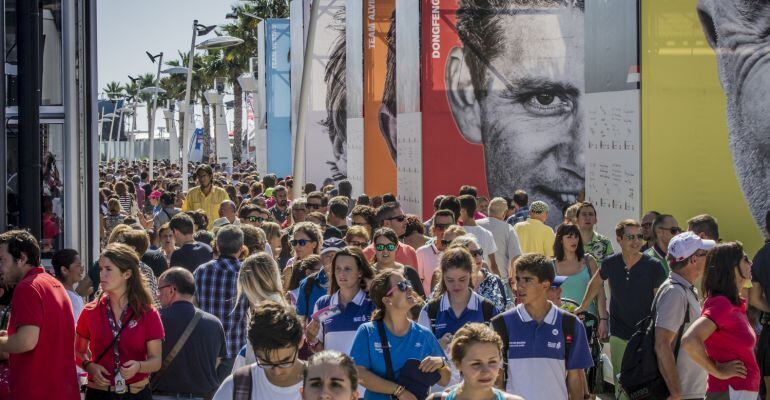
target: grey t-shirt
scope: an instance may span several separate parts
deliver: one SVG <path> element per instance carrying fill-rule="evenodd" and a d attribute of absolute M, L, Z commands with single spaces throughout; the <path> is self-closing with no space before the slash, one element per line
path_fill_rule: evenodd
<path fill-rule="evenodd" d="M 659 297 L 657 303 L 656 327 L 662 328 L 677 333 L 684 321 L 686 304 L 689 303 L 689 322 L 685 327 L 684 332 L 701 315 L 701 307 L 692 285 L 679 275 L 672 272 L 669 279 L 662 284 L 659 290 Z M 677 367 L 683 399 L 702 398 L 706 396 L 706 387 L 707 373 L 693 361 L 684 349 L 680 346 L 677 358 Z M 674 284 L 672 280 L 678 283 Z"/>

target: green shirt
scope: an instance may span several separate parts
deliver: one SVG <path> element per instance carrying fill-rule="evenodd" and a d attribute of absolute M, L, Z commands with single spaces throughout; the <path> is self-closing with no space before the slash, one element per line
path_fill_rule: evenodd
<path fill-rule="evenodd" d="M 660 261 L 664 268 L 666 276 L 668 276 L 670 272 L 670 268 L 667 259 L 666 254 L 660 252 L 656 244 L 655 244 L 644 252 L 644 253 Z"/>
<path fill-rule="evenodd" d="M 584 249 L 585 253 L 591 255 L 600 263 L 607 257 L 615 253 L 611 241 L 605 236 L 598 233 L 594 231 L 591 241 L 588 243 L 584 244 Z"/>

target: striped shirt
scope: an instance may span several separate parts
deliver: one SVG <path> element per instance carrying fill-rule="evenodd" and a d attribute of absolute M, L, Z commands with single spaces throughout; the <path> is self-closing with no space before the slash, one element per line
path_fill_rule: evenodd
<path fill-rule="evenodd" d="M 194 273 L 196 288 L 196 299 L 200 309 L 217 317 L 222 323 L 225 333 L 225 341 L 228 358 L 235 357 L 240 349 L 246 344 L 246 320 L 248 305 L 246 298 L 242 297 L 239 303 L 235 306 L 237 281 L 241 263 L 235 257 L 220 256 L 221 257 L 199 266 Z"/>

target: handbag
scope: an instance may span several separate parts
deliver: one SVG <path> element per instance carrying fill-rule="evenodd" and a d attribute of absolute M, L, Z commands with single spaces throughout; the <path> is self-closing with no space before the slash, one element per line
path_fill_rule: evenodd
<path fill-rule="evenodd" d="M 385 360 L 387 380 L 395 382 L 411 392 L 418 400 L 425 400 L 430 393 L 430 387 L 440 380 L 440 374 L 436 371 L 429 373 L 424 373 L 418 370 L 420 361 L 415 359 L 408 359 L 398 380 L 395 379 L 390 351 L 390 346 L 386 336 L 384 324 L 383 320 L 376 320 L 376 324 L 382 345 L 383 355 Z M 390 398 L 396 400 L 395 396 L 389 395 Z"/>

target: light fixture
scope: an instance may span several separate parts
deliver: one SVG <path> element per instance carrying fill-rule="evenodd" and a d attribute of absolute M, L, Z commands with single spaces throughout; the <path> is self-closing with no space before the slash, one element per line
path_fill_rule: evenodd
<path fill-rule="evenodd" d="M 204 41 L 197 45 L 195 48 L 201 50 L 212 50 L 221 49 L 238 45 L 243 43 L 245 41 L 242 39 L 230 36 L 219 36 L 217 37 L 211 38 Z"/>

